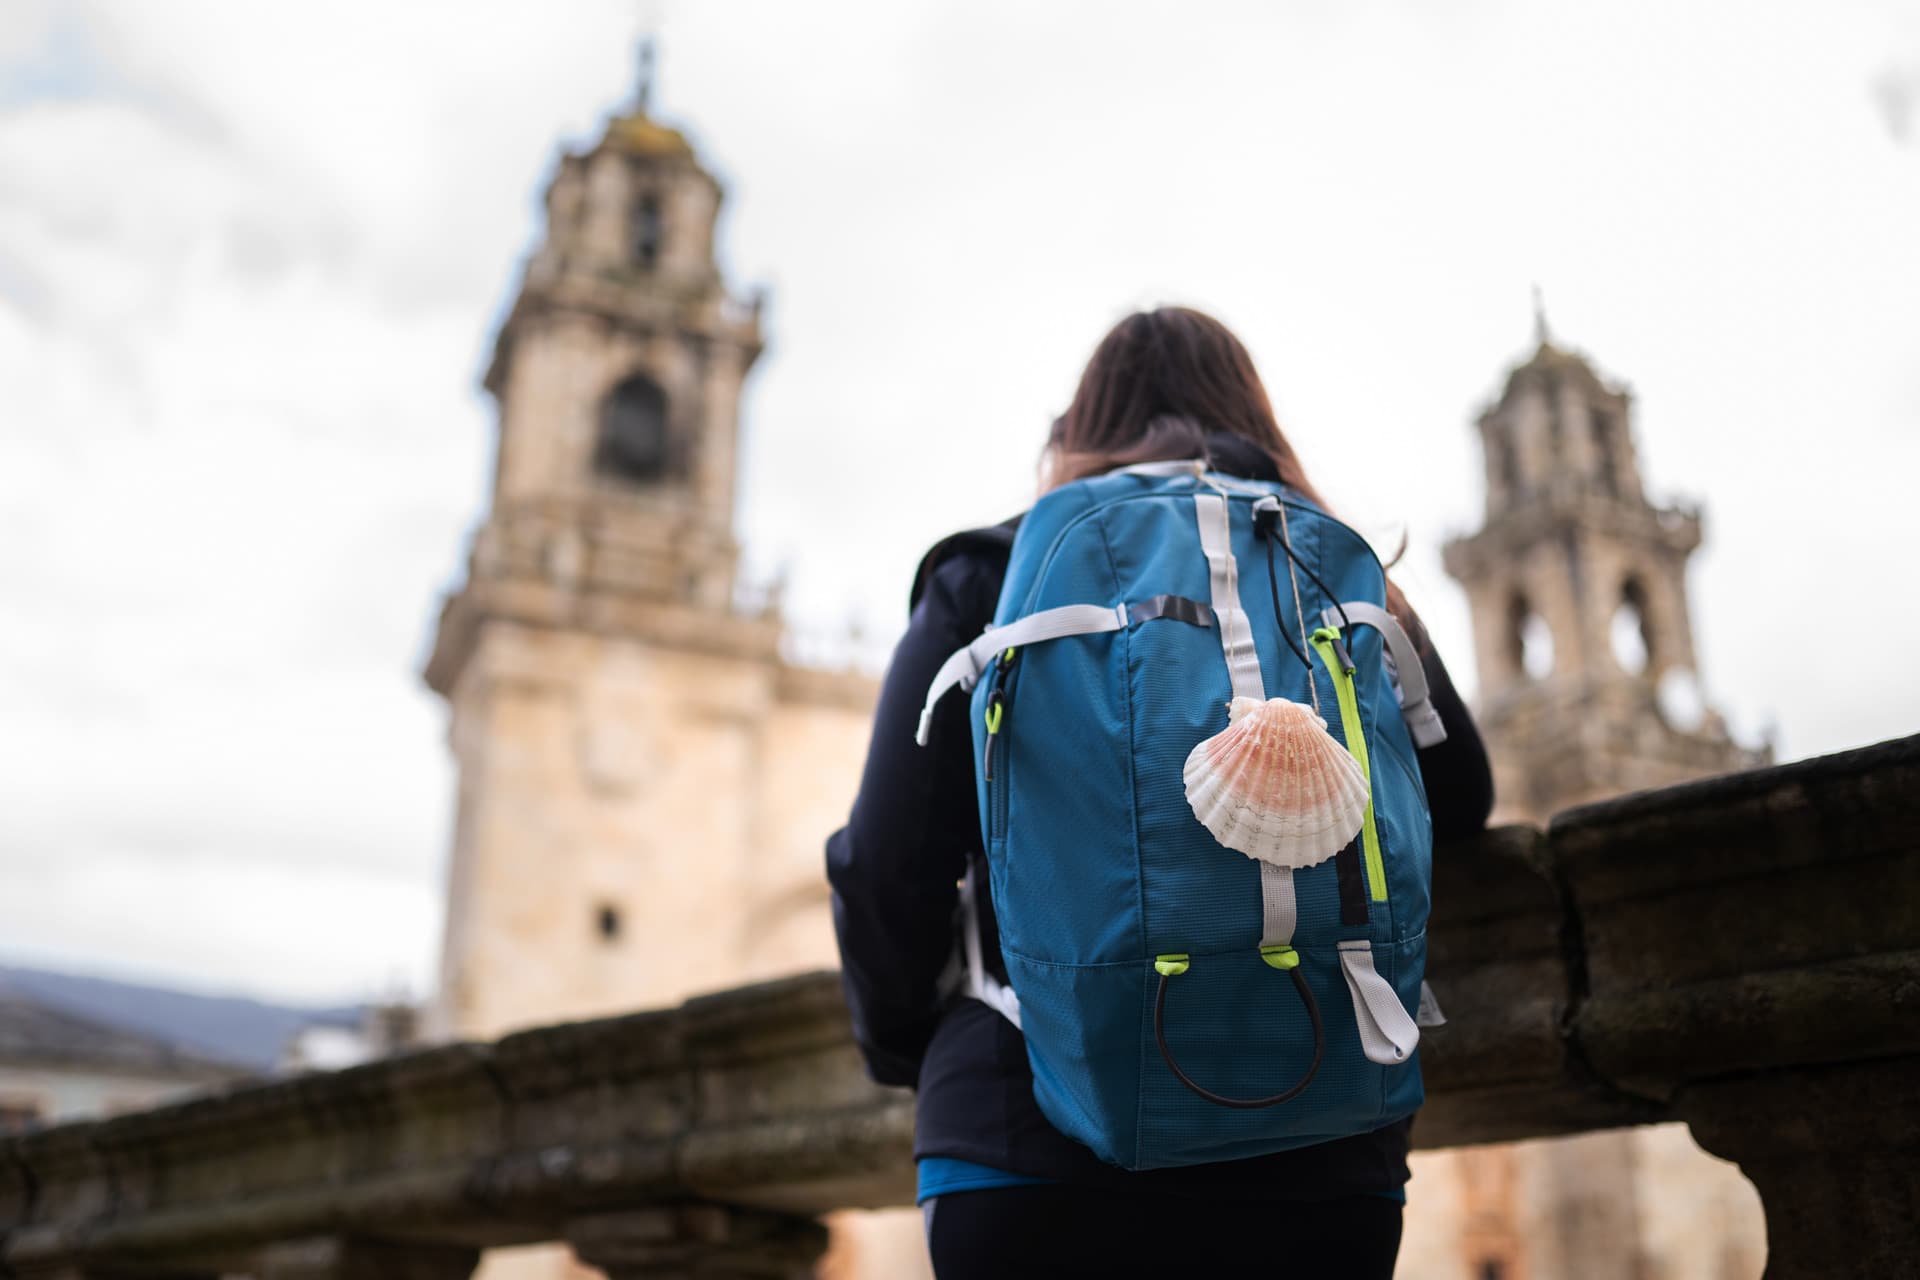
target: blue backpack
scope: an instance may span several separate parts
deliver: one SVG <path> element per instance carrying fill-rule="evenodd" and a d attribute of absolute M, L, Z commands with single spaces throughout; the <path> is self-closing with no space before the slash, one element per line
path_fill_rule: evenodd
<path fill-rule="evenodd" d="M 1230 478 L 1183 462 L 1149 464 L 1066 485 L 1040 498 L 1019 526 L 993 626 L 947 661 L 930 689 L 918 736 L 924 744 L 934 705 L 954 685 L 970 689 L 981 825 L 1009 991 L 986 973 L 972 919 L 963 931 L 965 991 L 997 1008 L 1024 1030 L 1038 1104 L 1052 1123 L 1108 1162 L 1133 1170 L 1247 1158 L 1372 1130 L 1415 1112 L 1424 1098 L 1416 1054 L 1430 888 L 1431 828 L 1413 747 L 1443 740 L 1413 644 L 1385 609 L 1385 573 L 1363 538 L 1281 485 Z M 1234 696 L 1312 703 L 1370 782 L 1362 832 L 1329 861 L 1291 871 L 1222 846 L 1196 816 L 1182 783 L 1189 752 L 1223 729 Z"/>

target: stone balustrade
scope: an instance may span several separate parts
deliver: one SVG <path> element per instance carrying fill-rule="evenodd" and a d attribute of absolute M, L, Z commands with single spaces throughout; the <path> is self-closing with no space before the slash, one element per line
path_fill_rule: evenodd
<path fill-rule="evenodd" d="M 1707 1149 L 1739 1163 L 1766 1204 L 1772 1280 L 1920 1275 L 1920 736 L 1843 754 L 1634 796 L 1560 815 L 1545 832 L 1511 827 L 1438 852 L 1429 972 L 1451 1022 L 1428 1032 L 1421 1049 L 1430 1096 L 1415 1133 L 1424 1146 L 1469 1144 L 1681 1119 Z M 0 1276 L 68 1280 L 257 1276 L 264 1280 L 432 1280 L 468 1276 L 482 1247 L 563 1239 L 617 1280 L 627 1277 L 782 1277 L 807 1275 L 826 1238 L 814 1217 L 834 1208 L 907 1204 L 912 1194 L 910 1098 L 864 1079 L 833 974 L 812 974 L 692 1000 L 679 1007 L 418 1052 L 347 1071 L 272 1082 L 98 1123 L 69 1125 L 0 1141 Z"/>

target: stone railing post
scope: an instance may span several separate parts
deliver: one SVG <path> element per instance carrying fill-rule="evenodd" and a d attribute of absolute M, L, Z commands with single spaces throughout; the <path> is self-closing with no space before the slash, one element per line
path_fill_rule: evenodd
<path fill-rule="evenodd" d="M 1916 1124 L 1920 1124 L 1920 1058 L 1906 1057 L 1861 1064 L 1773 1072 L 1687 1087 L 1674 1102 L 1700 1146 L 1737 1164 L 1759 1192 L 1767 1212 L 1768 1280 L 1817 1280 L 1822 1277 L 1907 1277 L 1920 1267 L 1920 1167 L 1916 1166 Z"/>
<path fill-rule="evenodd" d="M 829 1241 L 825 1227 L 813 1220 L 780 1213 L 702 1203 L 604 1214 L 577 1219 L 567 1227 L 566 1238 L 582 1261 L 605 1271 L 610 1280 L 809 1280 Z"/>
<path fill-rule="evenodd" d="M 1662 1118 L 1684 1120 L 1703 1148 L 1736 1163 L 1761 1196 L 1767 1223 L 1767 1280 L 1875 1280 L 1920 1274 L 1920 961 L 1920 736 L 1826 757 L 1627 797 L 1558 815 L 1549 830 L 1553 869 L 1579 939 L 1575 1010 L 1566 1030 L 1582 1064 L 1614 1091 L 1658 1105 Z"/>
<path fill-rule="evenodd" d="M 253 1273 L 256 1280 L 469 1280 L 478 1264 L 479 1252 L 476 1248 L 427 1243 L 382 1241 L 333 1236 L 322 1236 L 273 1244 L 262 1251 Z"/>

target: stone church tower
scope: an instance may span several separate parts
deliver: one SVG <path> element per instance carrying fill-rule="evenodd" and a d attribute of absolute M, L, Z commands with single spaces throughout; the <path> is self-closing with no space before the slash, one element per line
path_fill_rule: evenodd
<path fill-rule="evenodd" d="M 1536 353 L 1509 373 L 1502 395 L 1478 420 L 1486 471 L 1486 515 L 1482 529 L 1445 547 L 1445 568 L 1468 592 L 1474 625 L 1480 689 L 1477 716 L 1492 754 L 1502 818 L 1540 822 L 1574 804 L 1771 762 L 1770 752 L 1744 749 L 1731 741 L 1722 718 L 1702 703 L 1685 583 L 1686 561 L 1702 540 L 1698 508 L 1653 506 L 1645 495 L 1631 432 L 1631 395 L 1604 382 L 1583 357 L 1552 345 L 1542 322 Z"/>
<path fill-rule="evenodd" d="M 1698 509 L 1656 507 L 1646 498 L 1631 433 L 1632 397 L 1601 378 L 1586 359 L 1551 342 L 1541 321 L 1536 352 L 1510 372 L 1498 400 L 1477 420 L 1487 471 L 1484 527 L 1444 548 L 1445 566 L 1469 593 L 1480 685 L 1476 715 L 1494 764 L 1498 821 L 1543 823 L 1561 809 L 1627 792 L 1770 763 L 1771 751 L 1741 748 L 1701 698 L 1685 581 L 1686 562 L 1702 538 Z M 1417 1154 L 1398 1280 L 1756 1280 L 1763 1266 L 1765 1227 L 1757 1195 L 1735 1167 L 1699 1151 L 1684 1125 L 1665 1125 L 1514 1144 Z M 1445 974 L 1430 975 L 1444 1003 Z"/>
<path fill-rule="evenodd" d="M 798 668 L 781 659 L 782 622 L 773 608 L 739 606 L 735 504 L 741 386 L 762 349 L 761 300 L 737 301 L 720 275 L 713 249 L 723 190 L 683 134 L 649 115 L 644 81 L 637 107 L 612 119 L 592 149 L 562 156 L 546 196 L 546 229 L 498 337 L 484 384 L 498 405 L 498 458 L 489 513 L 473 541 L 466 583 L 445 604 L 425 680 L 449 702 L 459 786 L 436 1031 L 448 1036 L 487 1037 L 518 1026 L 667 1004 L 694 992 L 834 962 L 820 847 L 853 798 L 875 690 L 866 677 Z"/>

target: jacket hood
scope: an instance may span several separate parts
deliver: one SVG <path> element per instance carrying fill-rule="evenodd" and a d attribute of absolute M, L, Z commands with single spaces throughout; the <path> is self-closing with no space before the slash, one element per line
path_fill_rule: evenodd
<path fill-rule="evenodd" d="M 1222 473 L 1248 479 L 1275 482 L 1282 480 L 1272 458 L 1256 445 L 1242 437 L 1221 431 L 1208 431 L 1205 436 L 1205 453 L 1209 465 Z"/>

